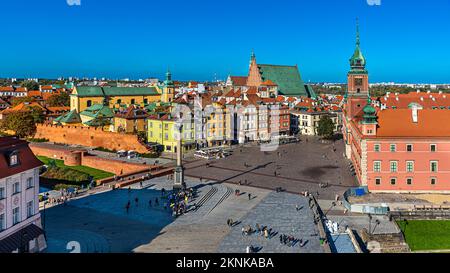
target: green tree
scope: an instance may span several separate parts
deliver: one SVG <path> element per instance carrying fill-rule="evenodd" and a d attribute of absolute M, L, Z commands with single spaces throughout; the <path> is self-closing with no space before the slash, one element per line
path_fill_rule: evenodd
<path fill-rule="evenodd" d="M 39 90 L 39 83 L 38 83 L 34 81 L 26 80 L 27 81 L 23 81 L 21 85 L 22 87 L 26 87 L 28 91 L 33 90 Z"/>
<path fill-rule="evenodd" d="M 7 115 L 3 121 L 0 125 L 0 130 L 9 130 L 14 131 L 16 136 L 21 137 L 19 138 L 33 137 L 36 132 L 36 128 L 35 119 L 30 112 L 25 112 L 21 111 L 19 112 L 15 112 Z"/>
<path fill-rule="evenodd" d="M 47 100 L 48 106 L 53 107 L 66 106 L 70 106 L 70 97 L 68 93 L 62 93 L 58 94 L 55 94 L 50 96 Z"/>
<path fill-rule="evenodd" d="M 30 114 L 33 118 L 35 123 L 43 123 L 45 119 L 45 116 L 43 110 L 41 108 L 34 106 L 36 107 L 32 107 Z"/>
<path fill-rule="evenodd" d="M 320 136 L 327 139 L 331 138 L 334 134 L 334 131 L 335 125 L 331 118 L 327 115 L 323 116 L 322 116 L 318 124 L 317 132 L 319 136 Z"/>
<path fill-rule="evenodd" d="M 33 102 L 34 100 L 34 98 L 30 97 L 16 97 L 12 99 L 11 103 L 13 107 L 18 105 L 22 103 L 23 102 Z"/>

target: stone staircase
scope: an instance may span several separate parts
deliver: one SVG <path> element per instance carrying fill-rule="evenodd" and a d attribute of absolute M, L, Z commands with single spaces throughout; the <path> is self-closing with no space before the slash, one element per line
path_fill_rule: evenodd
<path fill-rule="evenodd" d="M 361 239 L 365 242 L 367 250 L 370 252 L 393 253 L 407 253 L 411 252 L 411 251 L 402 234 L 402 233 L 377 234 L 373 235 L 369 235 L 366 230 L 361 230 Z"/>

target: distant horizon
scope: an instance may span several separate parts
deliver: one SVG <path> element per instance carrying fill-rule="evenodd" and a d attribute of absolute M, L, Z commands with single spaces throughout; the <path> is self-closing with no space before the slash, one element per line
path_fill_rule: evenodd
<path fill-rule="evenodd" d="M 228 75 L 247 76 L 251 50 L 255 51 L 258 63 L 298 65 L 304 83 L 313 82 L 345 83 L 349 65 L 348 61 L 355 47 L 355 20 L 359 18 L 361 34 L 361 48 L 367 60 L 370 83 L 390 82 L 420 84 L 450 84 L 450 51 L 446 48 L 450 41 L 450 2 L 446 0 L 436 0 L 428 2 L 413 0 L 381 1 L 381 5 L 369 5 L 366 0 L 330 1 L 282 0 L 276 3 L 268 0 L 248 1 L 229 0 L 225 2 L 201 0 L 189 1 L 174 0 L 169 3 L 161 1 L 130 0 L 125 3 L 105 0 L 82 0 L 80 6 L 69 6 L 65 0 L 44 0 L 38 1 L 19 0 L 2 2 L 0 6 L 5 12 L 0 21 L 6 40 L 0 44 L 0 78 L 55 78 L 64 77 L 125 79 L 163 78 L 168 66 L 172 72 L 174 78 L 183 81 L 205 81 L 224 80 Z M 257 14 L 270 14 L 272 20 L 260 20 Z M 48 19 L 36 21 L 36 14 Z M 230 5 L 240 7 L 229 12 Z"/>
<path fill-rule="evenodd" d="M 57 81 L 61 78 L 61 80 L 67 80 L 70 78 L 75 78 L 79 80 L 94 80 L 95 77 L 97 81 L 102 81 L 102 78 L 105 78 L 105 81 L 116 81 L 123 82 L 128 79 L 131 82 L 138 81 L 142 80 L 143 81 L 150 79 L 158 79 L 159 81 L 163 81 L 165 76 L 157 77 L 135 78 L 130 77 L 118 78 L 96 77 L 97 76 L 89 77 L 85 77 L 69 76 L 67 77 L 52 77 L 48 78 L 34 77 L 11 77 L 5 78 L 0 77 L 0 80 L 12 80 L 10 79 L 25 80 L 34 79 L 52 81 Z M 369 80 L 369 85 L 380 84 L 408 85 L 410 84 L 421 85 L 450 85 L 450 82 L 396 82 L 392 81 L 370 82 Z M 212 83 L 218 81 L 204 81 L 193 79 L 184 80 L 182 79 L 178 79 L 172 76 L 174 81 L 186 82 L 193 81 L 203 83 Z M 307 84 L 333 84 L 346 85 L 348 82 L 325 82 L 321 81 L 319 82 L 304 82 Z M 218 82 L 224 82 L 228 79 L 219 79 Z M 231 75 L 234 76 L 246 76 L 244 75 Z"/>

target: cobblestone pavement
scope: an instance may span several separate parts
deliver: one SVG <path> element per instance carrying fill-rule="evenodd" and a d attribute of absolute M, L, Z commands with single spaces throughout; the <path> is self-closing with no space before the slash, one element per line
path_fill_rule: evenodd
<path fill-rule="evenodd" d="M 199 195 L 189 204 L 198 203 L 198 209 L 174 219 L 168 208 L 164 210 L 161 198 L 161 189 L 171 190 L 172 182 L 164 176 L 143 182 L 142 187 L 139 183 L 132 185 L 130 189 L 114 190 L 91 195 L 68 202 L 67 205 L 59 205 L 46 210 L 43 217 L 48 240 L 48 253 L 66 253 L 72 251 L 67 243 L 78 242 L 81 253 L 110 252 L 116 253 L 139 252 L 172 252 L 181 253 L 204 252 L 243 252 L 248 242 L 236 242 L 234 231 L 240 236 L 240 229 L 243 224 L 257 221 L 271 227 L 276 231 L 293 235 L 304 240 L 309 240 L 304 248 L 296 247 L 290 248 L 277 245 L 277 238 L 268 240 L 261 252 L 322 252 L 317 236 L 310 236 L 316 233 L 312 215 L 304 199 L 297 195 L 286 193 L 276 193 L 264 189 L 221 183 L 186 177 L 188 187 L 196 187 Z M 231 229 L 227 226 L 226 222 L 229 218 L 241 223 Z M 130 200 L 131 208 L 127 214 L 125 206 Z M 160 206 L 155 206 L 155 198 L 160 198 Z M 235 189 L 239 189 L 242 195 L 235 195 Z M 295 208 L 296 205 L 303 207 L 298 213 Z M 153 200 L 151 208 L 147 202 Z M 254 237 L 257 243 L 259 238 Z M 252 199 L 248 198 L 250 192 Z M 138 197 L 138 203 L 134 202 Z"/>
<path fill-rule="evenodd" d="M 348 169 L 348 163 L 343 157 L 344 147 L 342 139 L 334 143 L 322 143 L 314 138 L 305 138 L 302 142 L 280 146 L 276 152 L 262 152 L 259 147 L 252 146 L 234 149 L 233 155 L 225 159 L 209 161 L 211 167 L 206 166 L 207 161 L 203 160 L 186 164 L 186 174 L 195 177 L 201 177 L 223 182 L 234 183 L 247 181 L 250 186 L 274 189 L 279 186 L 288 191 L 297 193 L 307 191 L 317 194 L 319 199 L 333 200 L 336 194 L 341 194 L 350 187 L 357 186 L 357 182 Z M 330 187 L 320 188 L 319 183 L 328 183 Z"/>
<path fill-rule="evenodd" d="M 320 253 L 324 251 L 319 240 L 319 233 L 314 221 L 313 213 L 309 208 L 308 202 L 306 198 L 297 195 L 286 193 L 278 193 L 272 192 L 266 197 L 252 210 L 244 217 L 240 219 L 241 223 L 236 226 L 231 228 L 231 232 L 224 239 L 220 245 L 218 251 L 226 253 L 244 253 L 247 246 L 253 246 L 259 249 L 259 253 Z M 273 229 L 273 237 L 269 240 L 256 233 L 249 235 L 242 235 L 242 227 L 249 225 L 254 229 L 257 224 Z M 291 247 L 281 244 L 279 236 L 283 234 L 308 242 L 301 248 L 299 242 Z M 297 212 L 296 205 L 300 209 Z"/>

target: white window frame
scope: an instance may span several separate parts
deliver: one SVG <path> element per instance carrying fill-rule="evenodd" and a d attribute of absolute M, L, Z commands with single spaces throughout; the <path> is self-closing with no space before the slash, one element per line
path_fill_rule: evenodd
<path fill-rule="evenodd" d="M 29 218 L 33 216 L 34 214 L 34 203 L 32 199 L 31 201 L 27 202 L 27 218 Z"/>
<path fill-rule="evenodd" d="M 398 161 L 390 161 L 390 166 L 389 164 L 390 168 L 390 172 L 393 173 L 397 173 L 398 171 Z M 395 164 L 395 170 L 393 170 L 393 164 Z"/>
<path fill-rule="evenodd" d="M 20 189 L 20 182 L 17 182 L 13 183 L 13 195 L 16 194 L 20 193 L 21 192 Z"/>
<path fill-rule="evenodd" d="M 438 161 L 434 160 L 433 160 L 431 161 L 430 162 L 430 172 L 435 173 L 437 173 L 439 169 L 438 165 Z M 436 169 L 434 172 L 432 166 L 434 162 L 435 164 L 436 162 Z"/>
<path fill-rule="evenodd" d="M 382 165 L 381 161 L 373 161 L 373 171 L 377 173 L 381 172 L 382 166 Z M 379 167 L 377 171 L 376 165 L 379 164 Z"/>
<path fill-rule="evenodd" d="M 395 144 L 390 144 L 389 151 L 392 152 L 396 152 L 397 150 L 397 145 Z M 392 150 L 392 147 L 394 147 L 394 150 Z"/>
<path fill-rule="evenodd" d="M 438 152 L 437 151 L 437 144 L 430 144 L 430 152 Z M 431 147 L 433 147 L 434 145 L 434 151 L 433 151 Z"/>
<path fill-rule="evenodd" d="M 15 225 L 21 222 L 20 215 L 20 207 L 17 207 L 13 209 L 12 213 L 13 221 L 13 225 Z"/>
<path fill-rule="evenodd" d="M 409 173 L 413 173 L 415 168 L 415 162 L 410 160 L 406 161 L 406 172 Z M 408 164 L 411 163 L 412 165 L 412 170 L 408 170 Z"/>
<path fill-rule="evenodd" d="M 1 213 L 3 214 L 0 214 L 0 232 L 6 229 L 6 217 L 5 213 Z"/>

